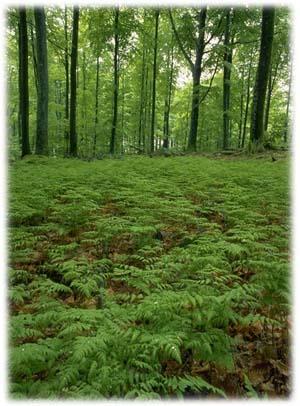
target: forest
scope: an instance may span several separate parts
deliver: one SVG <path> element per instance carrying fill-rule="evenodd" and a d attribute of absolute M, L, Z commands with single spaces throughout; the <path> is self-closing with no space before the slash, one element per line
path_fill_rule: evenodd
<path fill-rule="evenodd" d="M 6 38 L 8 174 L 9 197 L 8 228 L 9 261 L 8 265 L 9 341 L 8 371 L 10 396 L 15 399 L 171 399 L 286 398 L 291 394 L 290 339 L 290 200 L 289 183 L 291 132 L 292 59 L 290 41 L 291 11 L 285 7 L 212 6 L 155 8 L 145 7 L 74 7 L 9 7 L 6 16 Z"/>

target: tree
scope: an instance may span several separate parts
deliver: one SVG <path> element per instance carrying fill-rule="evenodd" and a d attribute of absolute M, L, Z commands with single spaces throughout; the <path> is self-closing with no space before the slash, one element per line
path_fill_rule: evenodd
<path fill-rule="evenodd" d="M 118 114 L 118 104 L 119 82 L 119 8 L 116 6 L 114 14 L 114 78 L 113 101 L 113 111 L 112 124 L 110 144 L 110 149 L 109 147 L 110 154 L 115 154 L 116 134 Z"/>
<path fill-rule="evenodd" d="M 65 79 L 65 130 L 64 134 L 65 140 L 65 151 L 68 156 L 69 138 L 69 133 L 67 125 L 69 118 L 69 61 L 68 30 L 68 11 L 67 6 L 65 6 L 64 13 L 64 37 L 65 41 L 64 56 Z"/>
<path fill-rule="evenodd" d="M 171 52 L 170 52 L 168 48 L 167 59 L 167 69 L 168 73 L 167 82 L 167 88 L 165 100 L 164 117 L 163 136 L 163 148 L 169 149 L 170 124 L 170 113 L 171 101 L 173 85 L 174 63 L 174 48 L 173 35 L 172 37 Z"/>
<path fill-rule="evenodd" d="M 197 137 L 198 123 L 200 99 L 200 81 L 202 70 L 202 60 L 204 52 L 205 46 L 205 28 L 207 11 L 207 7 L 203 7 L 196 15 L 197 29 L 198 35 L 196 39 L 195 54 L 195 61 L 193 62 L 191 58 L 186 51 L 176 28 L 175 23 L 170 10 L 170 14 L 169 12 L 172 27 L 180 49 L 187 61 L 191 70 L 193 79 L 192 96 L 192 102 L 190 124 L 190 129 L 188 141 L 188 150 L 192 151 L 196 151 L 197 145 Z"/>
<path fill-rule="evenodd" d="M 20 119 L 21 141 L 22 150 L 21 151 L 21 156 L 23 157 L 26 155 L 31 154 L 29 139 L 29 101 L 28 78 L 28 40 L 27 31 L 26 8 L 20 8 L 19 13 L 19 105 Z"/>
<path fill-rule="evenodd" d="M 73 17 L 72 40 L 71 60 L 70 75 L 70 155 L 76 158 L 77 154 L 77 144 L 76 121 L 76 108 L 77 86 L 76 72 L 77 66 L 78 40 L 79 15 L 79 8 L 76 6 L 74 6 L 73 11 Z"/>
<path fill-rule="evenodd" d="M 275 8 L 263 8 L 262 15 L 262 25 L 261 34 L 260 51 L 258 67 L 257 68 L 256 79 L 253 96 L 250 138 L 252 143 L 256 147 L 263 144 L 264 132 L 264 122 L 265 100 L 271 65 L 272 45 L 274 33 Z"/>
<path fill-rule="evenodd" d="M 150 152 L 154 152 L 154 143 L 155 121 L 155 114 L 156 92 L 156 87 L 157 65 L 157 55 L 158 37 L 159 15 L 159 9 L 155 10 L 155 30 L 154 43 L 153 62 L 153 66 L 152 87 L 152 106 L 151 123 L 150 144 Z"/>
<path fill-rule="evenodd" d="M 36 47 L 37 69 L 37 82 L 38 86 L 37 99 L 37 117 L 36 140 L 36 154 L 44 155 L 48 155 L 48 64 L 47 47 L 46 24 L 46 20 L 44 8 L 35 8 L 34 12 L 36 31 Z"/>
<path fill-rule="evenodd" d="M 224 40 L 224 54 L 223 61 L 224 65 L 223 70 L 223 149 L 228 149 L 230 140 L 230 99 L 231 77 L 231 72 L 232 58 L 233 48 L 231 42 L 232 11 L 229 7 L 226 12 L 226 20 Z"/>
<path fill-rule="evenodd" d="M 97 155 L 96 154 L 96 150 L 97 134 L 98 118 L 98 114 L 99 94 L 99 79 L 100 61 L 100 57 L 97 57 L 96 66 L 96 82 L 95 101 L 95 116 L 94 121 L 95 125 L 94 132 L 93 151 L 93 156 Z"/>

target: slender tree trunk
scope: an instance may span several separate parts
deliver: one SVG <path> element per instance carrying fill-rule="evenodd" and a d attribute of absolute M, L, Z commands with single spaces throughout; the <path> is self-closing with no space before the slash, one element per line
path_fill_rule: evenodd
<path fill-rule="evenodd" d="M 284 134 L 283 140 L 285 144 L 287 144 L 289 129 L 290 122 L 289 117 L 290 100 L 291 88 L 292 76 L 290 72 L 289 84 L 288 95 L 287 99 L 286 116 L 286 122 Z"/>
<path fill-rule="evenodd" d="M 242 71 L 242 82 L 240 100 L 240 112 L 239 127 L 239 131 L 237 147 L 239 148 L 241 147 L 242 135 L 243 116 L 244 114 L 244 84 L 245 80 L 244 75 L 244 66 L 243 64 Z"/>
<path fill-rule="evenodd" d="M 151 122 L 150 143 L 150 152 L 154 152 L 154 142 L 155 124 L 156 92 L 156 87 L 157 65 L 157 58 L 158 36 L 159 14 L 159 10 L 158 8 L 155 12 L 155 31 L 154 44 L 153 63 L 153 67 L 152 88 L 152 109 Z"/>
<path fill-rule="evenodd" d="M 96 72 L 96 83 L 95 102 L 95 125 L 94 134 L 93 151 L 93 155 L 95 158 L 96 152 L 97 135 L 98 117 L 98 106 L 99 82 L 99 74 L 100 66 L 99 57 L 97 57 Z"/>
<path fill-rule="evenodd" d="M 165 102 L 164 119 L 164 129 L 163 133 L 164 135 L 163 144 L 163 148 L 169 149 L 169 144 L 170 128 L 169 121 L 171 102 L 172 93 L 173 79 L 174 57 L 174 47 L 173 38 L 172 36 L 171 57 L 171 64 L 169 69 L 169 51 L 168 54 L 168 65 L 169 73 L 167 91 Z"/>
<path fill-rule="evenodd" d="M 275 9 L 273 7 L 263 8 L 262 17 L 262 23 L 261 40 L 259 61 L 257 70 L 255 87 L 254 89 L 252 109 L 252 116 L 250 134 L 251 143 L 257 146 L 263 144 L 264 132 L 264 117 L 266 93 L 271 64 L 272 45 L 274 32 Z"/>
<path fill-rule="evenodd" d="M 119 82 L 119 10 L 118 6 L 115 10 L 114 27 L 114 87 L 113 108 L 113 112 L 112 125 L 110 145 L 110 154 L 115 154 L 116 134 L 117 127 L 118 111 L 118 104 Z"/>
<path fill-rule="evenodd" d="M 44 8 L 34 8 L 34 13 L 36 29 L 36 39 L 37 61 L 37 75 L 38 81 L 37 104 L 37 121 L 36 144 L 36 154 L 44 155 L 48 155 L 48 70 L 47 47 L 46 24 L 46 20 Z"/>
<path fill-rule="evenodd" d="M 23 157 L 26 155 L 31 154 L 29 139 L 29 101 L 28 78 L 28 42 L 27 29 L 26 10 L 23 6 L 19 11 L 19 106 L 20 118 L 21 140 L 21 156 Z"/>
<path fill-rule="evenodd" d="M 65 42 L 64 57 L 65 79 L 65 129 L 64 133 L 65 143 L 65 154 L 68 155 L 69 151 L 69 132 L 68 128 L 69 122 L 69 58 L 68 35 L 68 15 L 67 10 L 68 12 L 67 6 L 65 6 L 64 15 L 64 34 Z"/>
<path fill-rule="evenodd" d="M 224 40 L 224 55 L 223 59 L 224 63 L 223 78 L 223 149 L 228 149 L 230 141 L 230 94 L 231 88 L 230 88 L 232 56 L 232 47 L 230 43 L 232 17 L 230 8 L 228 8 L 226 15 L 226 24 Z"/>
<path fill-rule="evenodd" d="M 77 87 L 77 77 L 76 73 L 77 65 L 78 41 L 79 12 L 79 8 L 76 6 L 74 6 L 73 11 L 73 17 L 72 40 L 71 60 L 70 75 L 70 152 L 69 150 L 71 156 L 76 157 L 78 153 L 77 150 L 77 144 L 76 121 L 76 109 Z"/>
<path fill-rule="evenodd" d="M 144 96 L 145 76 L 145 44 L 143 40 L 143 47 L 142 66 L 141 76 L 140 99 L 139 119 L 138 136 L 138 145 L 139 151 L 141 150 L 142 136 L 142 126 L 143 120 L 144 100 Z"/>
<path fill-rule="evenodd" d="M 121 109 L 121 154 L 124 154 L 124 142 L 125 138 L 124 134 L 125 120 L 125 83 L 124 74 L 121 81 L 122 83 L 122 88 L 121 86 L 122 92 L 122 96 L 121 100 L 122 104 Z M 134 141 L 133 144 L 135 144 L 135 140 L 132 141 Z"/>
<path fill-rule="evenodd" d="M 143 152 L 147 151 L 146 150 L 146 132 L 148 121 L 147 123 L 148 113 L 148 102 L 147 104 L 148 98 L 148 77 L 149 69 L 147 64 L 146 62 L 145 79 L 145 86 L 144 105 L 143 123 L 142 130 L 142 134 Z"/>
<path fill-rule="evenodd" d="M 248 117 L 249 108 L 250 100 L 250 91 L 251 77 L 252 69 L 253 55 L 253 51 L 251 51 L 250 57 L 250 61 L 248 73 L 247 82 L 247 87 L 246 102 L 244 120 L 243 127 L 242 138 L 241 147 L 244 148 L 245 144 L 246 133 Z"/>
<path fill-rule="evenodd" d="M 264 125 L 264 131 L 267 132 L 268 128 L 269 118 L 269 114 L 270 110 L 272 93 L 273 91 L 277 76 L 277 73 L 279 65 L 280 58 L 278 58 L 278 60 L 275 66 L 274 74 L 272 76 L 272 69 L 269 76 L 267 92 L 266 106 L 265 110 Z"/>
<path fill-rule="evenodd" d="M 34 37 L 33 26 L 33 21 L 31 21 L 30 28 L 30 38 L 32 53 L 33 64 L 34 78 L 35 83 L 36 91 L 38 91 L 37 74 L 37 65 L 36 54 Z"/>
<path fill-rule="evenodd" d="M 204 7 L 199 14 L 198 21 L 198 37 L 196 49 L 196 57 L 193 72 L 193 81 L 192 100 L 192 104 L 190 124 L 190 129 L 188 141 L 188 151 L 196 151 L 197 147 L 197 141 L 198 119 L 199 115 L 200 95 L 200 90 L 201 68 L 204 49 L 205 45 L 204 40 L 204 34 L 206 19 L 207 11 L 207 7 Z"/>

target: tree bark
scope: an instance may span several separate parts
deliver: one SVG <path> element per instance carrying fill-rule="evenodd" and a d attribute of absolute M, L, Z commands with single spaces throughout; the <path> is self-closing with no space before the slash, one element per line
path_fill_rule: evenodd
<path fill-rule="evenodd" d="M 266 132 L 268 129 L 269 118 L 269 114 L 270 110 L 272 93 L 273 91 L 277 76 L 277 73 L 279 65 L 279 59 L 280 61 L 279 57 L 278 60 L 276 63 L 274 73 L 272 76 L 272 71 L 271 69 L 268 82 L 267 95 L 266 106 L 265 110 L 264 125 L 264 131 Z"/>
<path fill-rule="evenodd" d="M 157 65 L 157 58 L 158 36 L 159 14 L 159 10 L 158 8 L 155 12 L 155 29 L 154 44 L 153 63 L 153 67 L 152 88 L 152 107 L 151 122 L 150 143 L 150 152 L 154 152 L 154 141 L 155 123 L 155 119 L 156 97 L 156 87 Z"/>
<path fill-rule="evenodd" d="M 203 7 L 198 15 L 198 37 L 196 49 L 196 57 L 193 70 L 193 79 L 192 102 L 189 137 L 188 140 L 188 151 L 196 151 L 197 147 L 197 141 L 198 119 L 199 115 L 200 93 L 200 81 L 202 70 L 202 61 L 205 44 L 204 41 L 205 27 L 207 11 L 207 7 Z"/>
<path fill-rule="evenodd" d="M 36 29 L 37 74 L 38 87 L 37 98 L 37 119 L 36 142 L 36 154 L 44 155 L 48 155 L 48 68 L 47 47 L 46 24 L 45 12 L 43 7 L 39 8 L 35 8 L 34 13 Z"/>
<path fill-rule="evenodd" d="M 231 86 L 230 82 L 231 78 L 232 51 L 232 47 L 230 43 L 231 31 L 232 17 L 230 8 L 228 8 L 226 14 L 226 21 L 224 41 L 224 55 L 223 60 L 224 64 L 223 73 L 223 149 L 225 150 L 229 148 L 230 138 L 230 96 Z"/>
<path fill-rule="evenodd" d="M 19 11 L 19 106 L 21 138 L 21 157 L 31 154 L 29 139 L 29 100 L 28 77 L 28 40 L 27 29 L 26 10 L 23 6 Z"/>
<path fill-rule="evenodd" d="M 263 8 L 262 15 L 262 21 L 261 40 L 259 61 L 256 76 L 256 80 L 253 97 L 250 136 L 251 141 L 254 146 L 262 145 L 264 136 L 264 120 L 265 102 L 267 86 L 270 72 L 271 62 L 272 46 L 274 31 L 275 9 L 273 8 Z"/>
<path fill-rule="evenodd" d="M 174 55 L 174 48 L 173 39 L 172 37 L 171 56 L 171 63 L 169 68 L 169 51 L 168 54 L 168 66 L 169 74 L 168 81 L 167 92 L 165 100 L 164 121 L 164 128 L 163 135 L 164 133 L 163 144 L 163 148 L 169 149 L 169 145 L 170 127 L 169 121 L 170 111 L 172 92 L 173 82 Z"/>
<path fill-rule="evenodd" d="M 144 99 L 145 75 L 145 44 L 143 40 L 143 50 L 142 61 L 141 78 L 140 97 L 139 119 L 138 136 L 138 145 L 139 151 L 141 150 L 142 138 L 142 129 L 143 119 L 144 103 Z"/>
<path fill-rule="evenodd" d="M 94 120 L 95 125 L 94 134 L 93 151 L 93 155 L 95 158 L 96 152 L 97 135 L 98 117 L 98 106 L 99 82 L 99 74 L 100 66 L 99 57 L 97 57 L 96 72 L 96 82 L 95 101 L 95 122 Z"/>
<path fill-rule="evenodd" d="M 69 113 L 69 57 L 68 36 L 68 23 L 67 6 L 65 6 L 64 15 L 64 34 L 65 40 L 64 57 L 65 79 L 65 129 L 64 133 L 65 141 L 65 151 L 66 155 L 68 155 L 69 143 L 69 133 L 68 129 Z"/>
<path fill-rule="evenodd" d="M 76 120 L 76 109 L 77 87 L 77 77 L 76 73 L 77 65 L 78 41 L 79 12 L 79 8 L 76 6 L 74 6 L 73 11 L 73 17 L 72 40 L 71 60 L 70 75 L 70 148 L 69 152 L 71 157 L 77 157 L 78 152 L 77 149 L 77 143 Z"/>
<path fill-rule="evenodd" d="M 286 114 L 286 123 L 283 140 L 285 144 L 287 144 L 288 138 L 289 128 L 290 122 L 289 117 L 290 99 L 291 90 L 292 76 L 290 72 L 289 84 L 287 101 Z"/>
<path fill-rule="evenodd" d="M 244 66 L 243 64 L 242 71 L 242 82 L 240 100 L 240 112 L 239 127 L 239 131 L 237 147 L 239 148 L 241 147 L 242 135 L 243 116 L 244 114 L 244 84 L 245 80 L 244 75 L 245 71 Z"/>
<path fill-rule="evenodd" d="M 253 51 L 251 51 L 250 57 L 250 61 L 248 73 L 247 82 L 247 87 L 246 102 L 244 119 L 242 137 L 241 146 L 243 149 L 245 145 L 246 133 L 247 125 L 249 108 L 250 100 L 250 93 L 251 75 L 252 71 L 253 55 Z"/>
<path fill-rule="evenodd" d="M 119 10 L 118 6 L 115 10 L 114 27 L 114 86 L 113 107 L 112 128 L 111 132 L 110 149 L 109 147 L 110 154 L 115 154 L 116 134 L 118 114 L 118 104 L 119 82 Z"/>

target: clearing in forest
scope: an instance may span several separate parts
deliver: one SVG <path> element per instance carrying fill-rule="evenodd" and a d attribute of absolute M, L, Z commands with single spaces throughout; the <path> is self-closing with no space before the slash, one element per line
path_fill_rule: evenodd
<path fill-rule="evenodd" d="M 271 163 L 270 158 L 219 160 L 193 156 L 187 157 L 153 158 L 140 157 L 89 162 L 50 158 L 27 158 L 12 165 L 10 172 L 10 243 L 9 295 L 10 305 L 10 394 L 16 398 L 99 398 L 103 397 L 148 398 L 185 397 L 189 396 L 226 397 L 287 396 L 290 390 L 288 378 L 289 260 L 289 207 L 288 162 L 284 158 Z"/>

